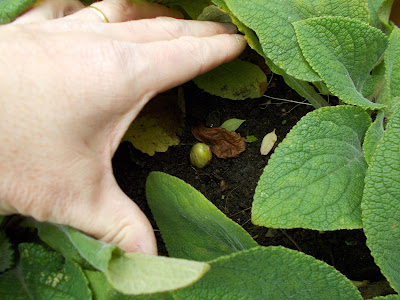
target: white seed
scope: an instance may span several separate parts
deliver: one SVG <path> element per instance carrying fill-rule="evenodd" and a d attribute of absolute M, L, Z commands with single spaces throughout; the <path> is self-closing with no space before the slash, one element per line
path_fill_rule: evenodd
<path fill-rule="evenodd" d="M 266 155 L 270 152 L 274 145 L 277 140 L 277 136 L 275 133 L 275 128 L 274 130 L 266 135 L 265 136 L 262 141 L 260 151 L 261 155 Z"/>

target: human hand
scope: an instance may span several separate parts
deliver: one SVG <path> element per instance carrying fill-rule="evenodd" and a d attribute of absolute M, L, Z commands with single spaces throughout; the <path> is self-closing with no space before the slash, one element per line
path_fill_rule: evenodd
<path fill-rule="evenodd" d="M 146 103 L 158 93 L 169 89 L 234 58 L 241 53 L 246 44 L 243 37 L 233 34 L 234 28 L 217 23 L 182 20 L 156 16 L 176 16 L 176 12 L 155 4 L 141 3 L 131 4 L 127 1 L 105 0 L 95 4 L 111 22 L 106 24 L 91 9 L 83 8 L 75 0 L 43 0 L 40 4 L 11 24 L 0 26 L 0 152 L 0 214 L 19 213 L 39 220 L 72 226 L 100 240 L 116 244 L 126 251 L 138 251 L 156 254 L 156 245 L 152 228 L 144 214 L 119 188 L 113 175 L 111 161 L 125 131 Z M 67 9 L 77 12 L 62 18 Z"/>

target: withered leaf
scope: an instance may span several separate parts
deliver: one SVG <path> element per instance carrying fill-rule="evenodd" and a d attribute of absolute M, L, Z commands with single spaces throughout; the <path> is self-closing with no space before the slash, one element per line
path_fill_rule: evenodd
<path fill-rule="evenodd" d="M 242 152 L 246 150 L 246 144 L 243 138 L 237 133 L 233 131 L 227 131 L 226 129 L 219 127 L 209 128 L 203 125 L 199 125 L 191 128 L 192 133 L 196 139 L 210 146 L 212 152 L 219 158 L 229 158 L 238 157 Z"/>

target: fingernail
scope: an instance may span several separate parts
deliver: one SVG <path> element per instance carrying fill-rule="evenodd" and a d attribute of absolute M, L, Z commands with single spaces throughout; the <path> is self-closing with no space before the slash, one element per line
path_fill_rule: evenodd
<path fill-rule="evenodd" d="M 225 27 L 227 31 L 227 33 L 237 33 L 238 31 L 237 26 L 232 23 L 222 23 Z"/>

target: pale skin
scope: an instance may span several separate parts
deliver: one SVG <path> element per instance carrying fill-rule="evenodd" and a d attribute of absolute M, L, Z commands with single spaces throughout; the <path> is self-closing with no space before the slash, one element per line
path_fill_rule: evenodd
<path fill-rule="evenodd" d="M 138 251 L 154 254 L 158 253 L 152 228 L 146 217 L 132 200 L 124 194 L 117 184 L 113 175 L 111 161 L 125 131 L 146 103 L 158 93 L 165 91 L 238 56 L 245 47 L 246 43 L 243 37 L 236 34 L 233 27 L 215 23 L 177 19 L 180 13 L 155 4 L 131 4 L 126 0 L 106 0 L 93 4 L 106 15 L 110 23 L 106 23 L 95 13 L 74 0 L 42 0 L 38 5 L 12 23 L 0 26 L 0 131 L 0 215 L 20 214 L 32 217 L 37 220 L 69 225 L 105 242 L 116 244 L 126 251 Z"/>

